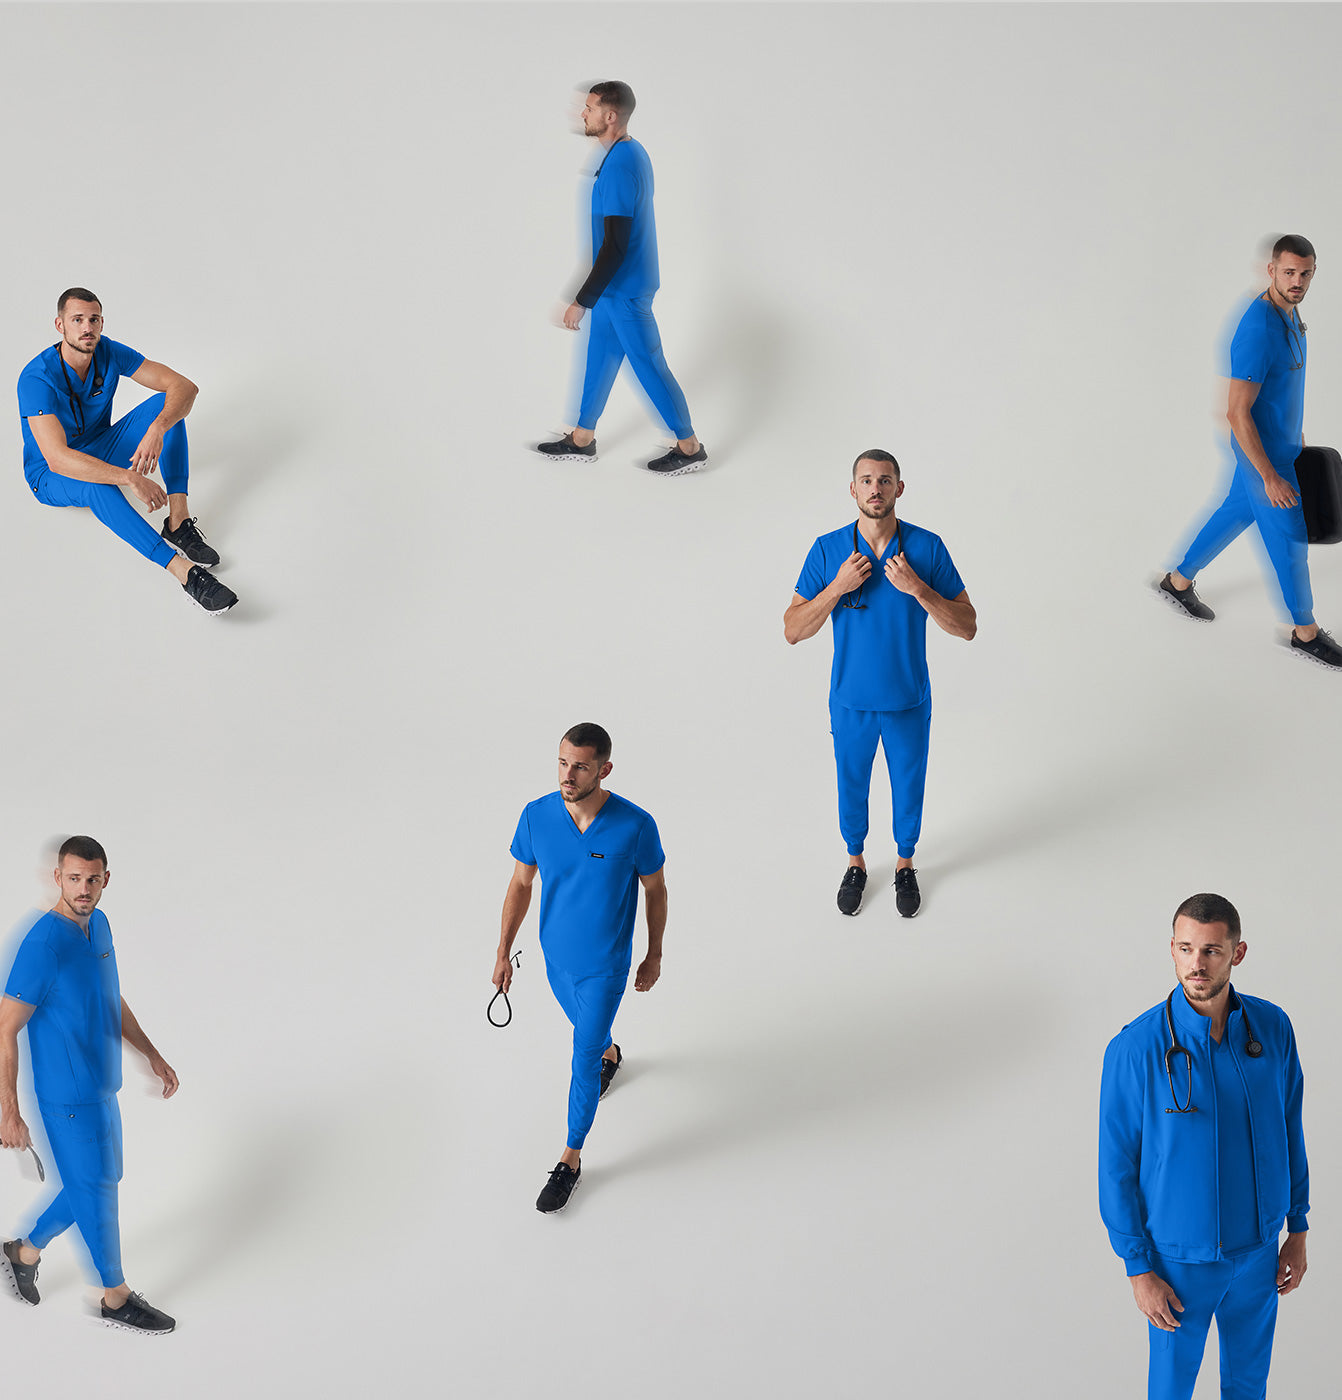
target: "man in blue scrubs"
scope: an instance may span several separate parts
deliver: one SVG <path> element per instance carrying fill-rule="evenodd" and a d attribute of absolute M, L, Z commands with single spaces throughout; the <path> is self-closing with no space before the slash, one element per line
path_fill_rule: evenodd
<path fill-rule="evenodd" d="M 536 450 L 556 461 L 587 461 L 596 459 L 595 428 L 621 365 L 626 360 L 677 443 L 668 453 L 646 464 L 653 473 L 673 477 L 697 470 L 708 458 L 693 429 L 683 392 L 667 366 L 652 308 L 659 277 L 653 202 L 653 172 L 647 152 L 626 130 L 636 102 L 631 88 L 621 81 L 596 83 L 590 90 L 580 118 L 583 134 L 598 141 L 604 153 L 593 182 L 590 225 L 594 259 L 590 274 L 563 315 L 563 326 L 577 332 L 586 312 L 590 311 L 586 366 L 577 426 L 558 441 L 539 443 Z"/>
<path fill-rule="evenodd" d="M 1307 353 L 1306 328 L 1298 312 L 1316 270 L 1313 244 L 1299 235 L 1285 235 L 1274 244 L 1267 291 L 1248 303 L 1230 345 L 1228 421 L 1231 427 L 1234 464 L 1228 495 L 1196 534 L 1180 562 L 1157 586 L 1161 599 L 1192 620 L 1209 623 L 1216 615 L 1196 595 L 1192 582 L 1199 571 L 1250 525 L 1257 525 L 1293 627 L 1289 644 L 1294 655 L 1329 668 L 1342 668 L 1342 650 L 1315 624 L 1307 557 L 1307 532 L 1295 464 L 1303 445 L 1303 407 Z"/>
<path fill-rule="evenodd" d="M 840 827 L 850 860 L 838 893 L 838 909 L 849 916 L 859 913 L 867 877 L 863 852 L 867 832 L 870 777 L 878 742 L 884 749 L 892 790 L 894 836 L 897 844 L 896 905 L 902 917 L 914 917 L 922 903 L 912 859 L 920 831 L 930 732 L 931 700 L 926 655 L 926 623 L 929 615 L 943 631 L 970 641 L 976 634 L 976 614 L 949 554 L 939 536 L 897 517 L 896 502 L 905 490 L 897 461 L 889 452 L 872 448 L 854 461 L 850 491 L 859 512 L 857 520 L 817 539 L 808 554 L 783 623 L 789 645 L 810 638 L 830 619 L 833 625 L 834 656 L 831 675 L 830 716 L 838 778 Z"/>
<path fill-rule="evenodd" d="M 237 602 L 236 595 L 207 570 L 220 561 L 189 514 L 187 441 L 184 421 L 199 391 L 182 375 L 104 336 L 101 301 L 86 288 L 70 288 L 59 297 L 55 325 L 62 338 L 27 364 L 18 380 L 18 397 L 24 447 L 24 474 L 33 493 L 44 505 L 85 507 L 136 550 L 171 574 L 195 604 L 211 614 L 223 614 Z M 122 375 L 158 392 L 115 422 L 111 421 L 113 397 Z M 128 490 L 150 512 L 168 506 L 168 518 L 158 533 L 125 497 Z M 156 470 L 162 474 L 162 488 L 151 478 Z"/>
<path fill-rule="evenodd" d="M 55 876 L 59 897 L 52 909 L 32 926 L 19 947 L 0 1002 L 0 1146 L 23 1151 L 32 1146 L 29 1130 L 21 1115 L 17 1096 L 18 1032 L 27 1027 L 35 1094 L 62 1187 L 24 1236 L 4 1242 L 0 1257 L 0 1274 L 16 1297 L 30 1305 L 38 1305 L 37 1272 L 42 1249 L 72 1225 L 78 1228 L 103 1288 L 99 1317 L 105 1326 L 142 1335 L 163 1335 L 173 1330 L 175 1321 L 129 1290 L 122 1272 L 118 1215 L 118 1183 L 122 1174 L 121 1122 L 116 1095 L 122 1084 L 121 1040 L 143 1053 L 168 1099 L 178 1088 L 177 1076 L 146 1036 L 122 996 L 108 919 L 97 907 L 110 878 L 104 848 L 90 837 L 75 835 L 61 845 Z"/>
<path fill-rule="evenodd" d="M 1148 1400 L 1190 1400 L 1194 1389 L 1211 1320 L 1215 1316 L 1220 1345 L 1221 1395 L 1232 1400 L 1262 1400 L 1266 1393 L 1278 1298 L 1297 1288 L 1305 1274 L 1309 1180 L 1302 1125 L 1303 1079 L 1292 1026 L 1284 1011 L 1270 1002 L 1236 992 L 1229 979 L 1246 954 L 1238 912 L 1222 895 L 1198 894 L 1184 901 L 1174 915 L 1171 950 L 1179 986 L 1166 999 L 1125 1027 L 1106 1049 L 1100 1100 L 1099 1187 L 1101 1213 L 1116 1254 L 1123 1260 L 1137 1306 L 1149 1323 Z"/>
<path fill-rule="evenodd" d="M 567 1145 L 537 1201 L 537 1209 L 548 1214 L 563 1209 L 580 1178 L 580 1154 L 597 1109 L 623 1058 L 613 1042 L 610 1031 L 629 978 L 639 884 L 644 888 L 648 947 L 635 975 L 635 990 L 650 991 L 660 976 L 667 898 L 663 869 L 665 859 L 654 820 L 647 812 L 601 786 L 612 770 L 610 737 L 601 726 L 585 722 L 570 729 L 559 743 L 559 789 L 526 805 L 510 848 L 516 864 L 505 899 L 493 984 L 506 992 L 512 980 L 511 948 L 529 907 L 535 876 L 541 874 L 540 941 L 552 990 L 574 1028 Z"/>

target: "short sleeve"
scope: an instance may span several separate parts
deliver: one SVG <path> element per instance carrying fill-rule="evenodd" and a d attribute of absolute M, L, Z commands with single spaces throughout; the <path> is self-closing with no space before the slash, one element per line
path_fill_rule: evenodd
<path fill-rule="evenodd" d="M 811 547 L 796 585 L 796 592 L 803 598 L 809 601 L 814 598 L 827 587 L 830 581 L 827 575 L 822 541 L 818 538 Z"/>
<path fill-rule="evenodd" d="M 510 852 L 514 859 L 528 866 L 536 866 L 536 860 L 531 837 L 527 808 L 524 810 L 519 820 L 511 846 Z"/>
<path fill-rule="evenodd" d="M 57 393 L 54 387 L 41 375 L 31 370 L 25 370 L 18 382 L 19 415 L 24 418 L 57 413 Z"/>
<path fill-rule="evenodd" d="M 1232 340 L 1230 352 L 1230 378 L 1262 384 L 1271 367 L 1272 359 L 1271 344 L 1268 334 L 1269 328 L 1262 317 L 1253 313 L 1253 308 L 1241 321 Z"/>
<path fill-rule="evenodd" d="M 608 159 L 598 177 L 601 187 L 601 211 L 604 216 L 623 216 L 632 218 L 635 214 L 639 203 L 639 175 L 632 162 L 620 159 L 614 164 Z"/>
<path fill-rule="evenodd" d="M 938 537 L 934 546 L 930 583 L 937 593 L 947 600 L 954 600 L 964 589 L 964 584 L 943 542 Z"/>
<path fill-rule="evenodd" d="M 47 996 L 56 979 L 58 968 L 57 959 L 46 943 L 30 936 L 19 946 L 5 989 L 5 996 L 32 1006 L 40 1006 Z"/>
<path fill-rule="evenodd" d="M 146 357 L 139 352 L 123 344 L 112 341 L 106 343 L 110 344 L 112 361 L 120 375 L 128 377 L 133 376 L 145 361 Z"/>
<path fill-rule="evenodd" d="M 662 868 L 665 862 L 665 857 L 656 825 L 652 817 L 648 816 L 642 826 L 635 858 L 636 873 L 641 877 L 652 875 Z"/>

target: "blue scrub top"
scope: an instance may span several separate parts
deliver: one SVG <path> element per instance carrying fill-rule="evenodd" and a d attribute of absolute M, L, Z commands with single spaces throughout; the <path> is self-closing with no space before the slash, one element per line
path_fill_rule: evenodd
<path fill-rule="evenodd" d="M 591 199 L 592 256 L 599 250 L 604 239 L 604 220 L 606 216 L 625 216 L 632 220 L 628 249 L 621 264 L 602 295 L 629 298 L 652 295 L 659 288 L 659 271 L 653 205 L 653 173 L 650 159 L 641 144 L 631 138 L 617 143 L 610 148 L 596 174 Z"/>
<path fill-rule="evenodd" d="M 103 336 L 95 348 L 92 364 L 84 380 L 67 364 L 62 374 L 59 346 L 50 346 L 26 365 L 18 380 L 18 397 L 24 445 L 24 471 L 31 479 L 32 469 L 47 467 L 26 419 L 50 413 L 59 419 L 72 448 L 101 432 L 110 424 L 114 394 L 121 376 L 131 377 L 145 361 L 145 355 Z M 78 420 L 71 404 L 71 392 L 78 401 L 84 420 L 84 433 L 78 433 Z"/>
<path fill-rule="evenodd" d="M 831 677 L 831 700 L 845 708 L 870 711 L 897 711 L 921 705 L 931 693 L 926 657 L 926 612 L 914 598 L 898 590 L 885 578 L 884 565 L 897 549 L 894 539 L 878 561 L 859 530 L 858 549 L 873 560 L 872 570 L 855 601 L 866 608 L 848 608 L 841 603 L 832 610 L 834 653 Z M 904 554 L 917 575 L 948 600 L 965 591 L 963 583 L 940 537 L 903 519 L 899 522 Z M 796 584 L 796 593 L 809 601 L 827 588 L 853 550 L 853 522 L 815 540 Z"/>
<path fill-rule="evenodd" d="M 1261 296 L 1250 303 L 1240 320 L 1230 346 L 1229 377 L 1261 385 L 1251 412 L 1264 449 L 1274 468 L 1281 472 L 1293 466 L 1303 444 L 1303 408 L 1307 342 L 1297 312 L 1282 313 Z M 1237 461 L 1253 470 L 1237 440 L 1233 444 Z"/>
<path fill-rule="evenodd" d="M 115 1094 L 121 1087 L 121 998 L 115 954 L 109 924 L 102 912 L 95 909 L 89 922 L 87 938 L 77 924 L 52 910 L 37 921 L 19 946 L 5 989 L 5 995 L 35 1008 L 27 1024 L 36 1096 L 42 1102 L 57 1104 L 85 1104 L 99 1102 Z"/>
<path fill-rule="evenodd" d="M 632 940 L 638 900 L 638 880 L 661 869 L 665 861 L 656 825 L 649 813 L 611 792 L 586 832 L 579 832 L 558 790 L 528 804 L 521 815 L 510 850 L 515 860 L 538 868 L 541 880 L 540 941 L 547 963 L 573 976 L 613 976 L 628 972 L 632 958 Z"/>

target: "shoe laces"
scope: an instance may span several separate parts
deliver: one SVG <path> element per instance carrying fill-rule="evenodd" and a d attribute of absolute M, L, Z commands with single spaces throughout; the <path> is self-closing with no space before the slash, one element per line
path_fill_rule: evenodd
<path fill-rule="evenodd" d="M 864 876 L 865 872 L 860 867 L 854 866 L 850 866 L 846 872 L 842 883 L 846 886 L 860 882 L 860 877 Z"/>

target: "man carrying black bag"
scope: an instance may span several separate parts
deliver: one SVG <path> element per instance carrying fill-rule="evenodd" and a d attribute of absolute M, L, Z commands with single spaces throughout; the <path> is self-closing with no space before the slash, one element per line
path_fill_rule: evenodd
<path fill-rule="evenodd" d="M 1197 596 L 1192 583 L 1197 573 L 1251 524 L 1256 524 L 1275 572 L 1293 627 L 1289 644 L 1293 653 L 1328 668 L 1342 669 L 1342 650 L 1314 621 L 1307 557 L 1308 534 L 1295 463 L 1303 448 L 1303 405 L 1307 330 L 1297 311 L 1315 272 L 1315 250 L 1307 238 L 1285 234 L 1273 246 L 1269 288 L 1249 304 L 1238 325 L 1230 347 L 1228 420 L 1232 429 L 1234 473 L 1227 496 L 1196 535 L 1179 564 L 1158 584 L 1161 598 L 1189 618 L 1209 622 L 1215 615 Z"/>

